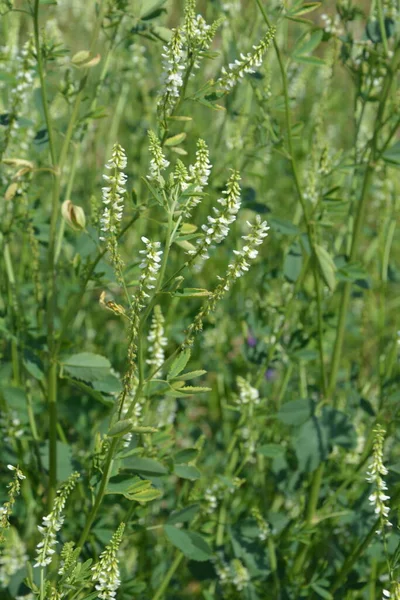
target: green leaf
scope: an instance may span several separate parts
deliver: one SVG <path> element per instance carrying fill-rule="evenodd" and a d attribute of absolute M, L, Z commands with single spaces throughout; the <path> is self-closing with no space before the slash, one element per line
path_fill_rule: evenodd
<path fill-rule="evenodd" d="M 200 508 L 200 504 L 192 504 L 180 510 L 172 512 L 167 521 L 168 524 L 182 523 L 189 522 L 195 517 L 198 512 Z"/>
<path fill-rule="evenodd" d="M 5 386 L 1 388 L 1 392 L 5 401 L 9 409 L 17 412 L 18 418 L 24 422 L 28 422 L 27 405 L 27 399 L 26 394 L 24 390 L 15 386 Z"/>
<path fill-rule="evenodd" d="M 69 445 L 57 440 L 57 471 L 58 481 L 60 482 L 64 481 L 70 476 L 74 469 L 73 468 L 71 458 L 71 449 Z M 47 440 L 40 449 L 40 453 L 43 465 L 46 470 L 50 469 L 49 468 L 49 444 Z"/>
<path fill-rule="evenodd" d="M 316 583 L 312 583 L 310 586 L 320 597 L 325 599 L 328 600 L 332 600 L 333 598 L 332 594 L 324 588 L 323 588 Z"/>
<path fill-rule="evenodd" d="M 311 400 L 307 399 L 302 399 L 298 400 L 292 401 L 284 403 L 277 414 L 277 418 L 283 423 L 287 425 L 299 425 L 303 423 L 312 415 L 313 411 L 313 404 Z"/>
<path fill-rule="evenodd" d="M 332 407 L 324 406 L 322 410 L 321 421 L 327 433 L 327 436 L 331 444 L 340 446 L 348 450 L 355 448 L 357 443 L 357 434 L 353 424 L 349 416 L 344 413 L 333 408 Z"/>
<path fill-rule="evenodd" d="M 319 245 L 315 245 L 314 248 L 318 266 L 321 274 L 325 282 L 331 291 L 335 290 L 336 282 L 336 278 L 335 274 L 336 270 L 336 266 L 332 258 L 325 248 Z"/>
<path fill-rule="evenodd" d="M 209 296 L 210 292 L 206 289 L 202 288 L 185 288 L 181 291 L 179 291 L 179 290 L 175 292 L 174 296 L 181 297 L 202 297 Z M 182 245 L 179 242 L 178 245 Z M 194 248 L 194 246 L 190 245 L 191 246 Z"/>
<path fill-rule="evenodd" d="M 196 393 L 203 393 L 211 391 L 211 388 L 205 387 L 184 386 L 179 388 L 181 392 L 192 395 Z"/>
<path fill-rule="evenodd" d="M 179 379 L 183 381 L 187 381 L 201 376 L 205 374 L 208 371 L 202 370 L 195 370 L 195 371 L 184 373 L 179 375 Z"/>
<path fill-rule="evenodd" d="M 284 454 L 285 454 L 285 449 L 282 445 L 273 443 L 269 443 L 262 446 L 257 449 L 258 454 L 260 454 L 266 457 L 271 458 L 275 458 Z"/>
<path fill-rule="evenodd" d="M 99 381 L 106 378 L 110 373 L 111 365 L 109 360 L 103 356 L 87 352 L 83 352 L 69 357 L 61 362 L 62 368 L 73 377 L 87 382 Z"/>
<path fill-rule="evenodd" d="M 146 503 L 158 499 L 162 496 L 162 492 L 155 488 L 147 488 L 149 489 L 142 490 L 126 496 L 129 500 L 136 501 L 140 503 Z"/>
<path fill-rule="evenodd" d="M 109 437 L 113 437 L 122 436 L 131 431 L 133 426 L 133 423 L 131 419 L 126 419 L 128 420 L 121 420 L 116 422 L 110 429 L 107 433 L 108 438 Z"/>
<path fill-rule="evenodd" d="M 138 483 L 146 489 L 152 483 L 149 481 L 143 480 L 136 476 L 134 478 L 126 475 L 120 474 L 110 478 L 107 485 L 106 494 L 120 494 L 125 495 L 130 489 L 135 490 Z"/>
<path fill-rule="evenodd" d="M 133 432 L 131 433 L 140 434 L 154 434 L 159 432 L 159 429 L 149 426 L 133 426 L 131 430 Z"/>
<path fill-rule="evenodd" d="M 208 561 L 212 556 L 212 551 L 208 544 L 201 535 L 193 532 L 183 530 L 167 524 L 168 525 L 164 525 L 164 531 L 169 541 L 177 548 L 188 558 L 195 561 Z"/>
<path fill-rule="evenodd" d="M 185 132 L 180 133 L 168 138 L 165 142 L 165 146 L 175 146 L 179 144 L 186 139 L 187 135 Z"/>
<path fill-rule="evenodd" d="M 294 282 L 298 279 L 302 268 L 303 259 L 299 244 L 293 244 L 289 252 L 286 256 L 284 261 L 283 270 L 285 276 L 289 281 Z"/>
<path fill-rule="evenodd" d="M 296 433 L 293 441 L 293 445 L 296 453 L 299 465 L 299 469 L 303 472 L 312 472 L 328 457 L 328 445 L 327 432 L 317 417 L 313 416 L 300 426 Z"/>
<path fill-rule="evenodd" d="M 111 478 L 108 484 L 106 492 L 108 494 L 120 494 L 130 500 L 145 503 L 156 499 L 161 496 L 161 491 L 153 487 L 151 481 L 141 479 L 137 477 L 127 477 L 124 475 L 118 475 L 112 478 Z"/>
<path fill-rule="evenodd" d="M 194 448 L 187 448 L 177 452 L 174 456 L 173 459 L 176 464 L 188 463 L 194 460 L 198 455 L 198 449 Z"/>
<path fill-rule="evenodd" d="M 269 222 L 272 229 L 281 233 L 285 235 L 299 235 L 300 231 L 298 227 L 292 223 L 290 221 L 275 217 L 270 217 Z"/>
<path fill-rule="evenodd" d="M 385 151 L 382 156 L 385 162 L 394 166 L 400 166 L 400 140 L 399 140 L 392 146 Z"/>
<path fill-rule="evenodd" d="M 317 9 L 321 6 L 321 2 L 306 2 L 298 8 L 293 8 L 295 9 L 290 10 L 288 14 L 292 16 L 297 16 L 309 13 Z"/>
<path fill-rule="evenodd" d="M 189 349 L 187 349 L 180 353 L 177 358 L 173 361 L 168 374 L 168 380 L 175 378 L 179 373 L 181 373 L 186 366 L 190 358 L 191 353 Z"/>
<path fill-rule="evenodd" d="M 293 50 L 293 55 L 302 55 L 309 54 L 315 50 L 320 43 L 323 37 L 323 32 L 320 28 L 309 35 L 308 32 L 299 39 L 296 43 Z"/>
<path fill-rule="evenodd" d="M 317 66 L 322 66 L 326 64 L 324 60 L 320 58 L 312 56 L 310 56 L 295 54 L 297 55 L 293 55 L 293 59 L 297 62 L 305 64 L 311 64 Z"/>
<path fill-rule="evenodd" d="M 197 467 L 190 465 L 174 465 L 174 474 L 183 479 L 193 480 L 197 480 L 201 477 L 201 473 Z"/>
<path fill-rule="evenodd" d="M 96 400 L 108 406 L 113 406 L 115 402 L 114 399 L 108 398 L 102 395 L 99 391 L 95 390 L 92 386 L 85 383 L 76 379 L 73 379 L 69 377 L 64 377 L 64 379 L 68 381 L 73 385 L 77 387 L 90 396 Z"/>
<path fill-rule="evenodd" d="M 140 17 L 143 20 L 147 20 L 155 17 L 152 15 L 158 15 L 158 12 L 162 7 L 165 4 L 166 0 L 141 0 L 140 5 L 141 10 Z"/>
<path fill-rule="evenodd" d="M 144 457 L 137 457 L 135 456 L 129 460 L 128 464 L 130 469 L 135 472 L 139 473 L 146 476 L 147 475 L 164 475 L 168 472 L 166 468 L 160 463 L 152 459 Z"/>

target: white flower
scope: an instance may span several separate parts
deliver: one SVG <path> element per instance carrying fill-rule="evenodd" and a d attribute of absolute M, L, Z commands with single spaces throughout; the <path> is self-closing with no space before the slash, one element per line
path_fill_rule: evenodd
<path fill-rule="evenodd" d="M 96 582 L 95 589 L 99 592 L 98 597 L 103 600 L 112 600 L 116 595 L 117 590 L 120 584 L 120 575 L 117 554 L 119 546 L 121 542 L 125 525 L 122 522 L 106 548 L 100 555 L 100 559 L 98 563 L 92 567 L 92 581 Z"/>
<path fill-rule="evenodd" d="M 248 584 L 250 580 L 249 572 L 239 559 L 233 559 L 231 563 L 231 567 L 233 572 L 232 583 L 236 587 L 237 591 L 242 591 Z"/>
<path fill-rule="evenodd" d="M 391 497 L 384 492 L 388 489 L 383 477 L 389 473 L 387 469 L 383 464 L 383 449 L 385 430 L 378 425 L 374 431 L 375 435 L 373 450 L 373 458 L 368 470 L 366 480 L 373 485 L 375 489 L 369 496 L 369 503 L 373 506 L 375 514 L 380 517 L 382 526 L 386 526 L 390 527 L 392 525 L 388 519 L 390 508 L 385 504 Z M 377 533 L 380 534 L 382 530 L 378 530 Z"/>
<path fill-rule="evenodd" d="M 254 225 L 247 221 L 247 224 L 251 229 L 249 234 L 241 237 L 247 242 L 240 251 L 235 250 L 233 251 L 236 256 L 234 261 L 228 265 L 227 275 L 225 279 L 226 283 L 224 290 L 227 292 L 233 280 L 240 277 L 249 270 L 250 265 L 250 261 L 255 259 L 258 255 L 258 251 L 256 247 L 263 243 L 264 238 L 267 237 L 269 228 L 266 221 L 261 221 L 261 217 L 257 215 Z"/>
<path fill-rule="evenodd" d="M 227 188 L 223 193 L 224 197 L 218 199 L 218 203 L 222 205 L 222 210 L 214 208 L 214 215 L 207 218 L 208 223 L 202 226 L 205 235 L 197 240 L 197 247 L 187 252 L 190 254 L 198 254 L 205 260 L 209 258 L 208 249 L 214 245 L 219 243 L 229 234 L 229 227 L 235 220 L 241 204 L 239 180 L 240 182 L 240 176 L 237 171 L 233 171 L 231 176 L 228 181 Z"/>
<path fill-rule="evenodd" d="M 255 69 L 261 66 L 264 54 L 269 47 L 275 35 L 276 29 L 272 26 L 268 31 L 264 39 L 260 41 L 258 45 L 253 45 L 253 51 L 246 54 L 241 53 L 240 58 L 229 64 L 228 69 L 221 67 L 222 75 L 217 82 L 217 87 L 223 91 L 230 92 L 240 79 L 244 77 L 245 74 L 250 74 L 255 72 Z"/>
<path fill-rule="evenodd" d="M 12 576 L 18 571 L 25 567 L 28 557 L 25 544 L 23 543 L 15 529 L 11 527 L 8 531 L 0 558 L 0 588 L 2 587 L 6 588 L 8 585 Z"/>
<path fill-rule="evenodd" d="M 239 390 L 239 397 L 238 402 L 243 405 L 259 404 L 260 399 L 259 398 L 259 393 L 257 389 L 251 386 L 249 382 L 244 378 L 239 376 L 237 379 L 237 383 Z"/>
<path fill-rule="evenodd" d="M 180 94 L 180 90 L 183 84 L 183 78 L 182 74 L 185 69 L 184 61 L 185 53 L 183 49 L 184 38 L 184 34 L 182 30 L 178 28 L 173 30 L 171 39 L 168 45 L 164 46 L 162 55 L 163 61 L 163 75 L 164 89 L 157 105 L 164 108 L 167 114 L 171 113 Z"/>
<path fill-rule="evenodd" d="M 160 181 L 161 175 L 161 171 L 165 170 L 170 164 L 168 160 L 164 156 L 160 142 L 156 135 L 151 131 L 148 132 L 149 140 L 149 150 L 152 157 L 150 163 L 150 174 L 147 176 L 149 180 L 156 180 Z"/>
<path fill-rule="evenodd" d="M 37 553 L 36 562 L 33 567 L 45 567 L 51 563 L 55 550 L 53 547 L 57 544 L 56 535 L 61 528 L 65 518 L 62 514 L 67 498 L 74 487 L 79 476 L 79 473 L 75 472 L 62 484 L 57 492 L 52 511 L 47 516 L 43 517 L 43 525 L 38 527 L 39 532 L 43 535 L 43 539 L 36 547 Z"/>
<path fill-rule="evenodd" d="M 202 193 L 204 188 L 207 186 L 209 177 L 211 172 L 212 166 L 209 160 L 209 152 L 206 144 L 202 139 L 198 139 L 197 146 L 196 159 L 194 165 L 189 165 L 189 171 L 186 176 L 185 182 L 180 185 L 184 191 L 190 184 L 193 188 L 193 192 Z M 201 200 L 200 196 L 193 195 L 187 202 L 183 210 L 183 215 L 185 218 L 189 218 L 194 207 L 199 204 Z"/>
<path fill-rule="evenodd" d="M 149 354 L 149 358 L 146 360 L 147 364 L 152 365 L 158 370 L 164 362 L 164 348 L 167 343 L 167 339 L 164 335 L 164 318 L 162 314 L 160 306 L 156 304 L 148 337 L 149 345 L 148 350 Z"/>
<path fill-rule="evenodd" d="M 26 477 L 19 468 L 14 466 L 10 464 L 8 464 L 7 467 L 9 470 L 16 471 L 16 473 L 17 477 L 21 480 L 26 479 Z"/>
<path fill-rule="evenodd" d="M 106 236 L 115 237 L 119 227 L 119 224 L 122 219 L 124 204 L 124 195 L 126 192 L 125 184 L 126 186 L 127 177 L 123 170 L 127 165 L 127 158 L 124 150 L 119 144 L 115 144 L 113 148 L 111 159 L 106 163 L 105 167 L 113 172 L 109 175 L 103 174 L 103 177 L 107 184 L 102 189 L 102 195 L 104 208 L 102 216 L 100 219 L 102 235 L 99 240 L 106 241 Z"/>
<path fill-rule="evenodd" d="M 155 288 L 155 282 L 157 279 L 156 275 L 161 266 L 161 257 L 163 253 L 160 249 L 160 242 L 152 242 L 146 237 L 142 236 L 141 240 L 145 244 L 146 248 L 144 250 L 140 250 L 139 253 L 143 255 L 143 259 L 139 266 L 142 271 L 140 278 L 140 282 L 147 290 L 151 290 Z M 144 295 L 148 298 L 148 293 Z"/>

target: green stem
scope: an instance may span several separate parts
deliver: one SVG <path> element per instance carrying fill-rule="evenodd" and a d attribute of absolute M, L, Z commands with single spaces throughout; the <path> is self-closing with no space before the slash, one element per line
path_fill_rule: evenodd
<path fill-rule="evenodd" d="M 383 44 L 385 55 L 388 56 L 389 54 L 388 42 L 386 32 L 384 17 L 383 11 L 382 0 L 377 0 L 378 17 L 380 29 L 381 36 Z"/>
<path fill-rule="evenodd" d="M 358 559 L 363 553 L 370 543 L 376 533 L 377 528 L 379 528 L 380 523 L 380 519 L 376 520 L 366 536 L 363 541 L 356 546 L 344 563 L 339 573 L 330 590 L 332 594 L 338 589 L 345 580 L 347 575 L 352 568 L 355 563 Z"/>
<path fill-rule="evenodd" d="M 40 44 L 39 25 L 39 10 L 40 0 L 35 0 L 33 12 L 33 18 L 34 36 L 39 79 L 40 79 L 41 89 L 42 105 L 45 119 L 49 142 L 49 146 L 52 165 L 55 168 L 57 161 L 54 140 L 53 129 L 50 117 L 50 114 L 48 106 L 47 92 L 45 82 L 43 64 Z"/>
<path fill-rule="evenodd" d="M 4 246 L 3 255 L 9 286 L 8 291 L 9 304 L 11 309 L 12 320 L 14 323 L 14 316 L 16 311 L 18 311 L 18 304 L 16 298 L 16 281 L 11 256 L 9 244 L 5 242 Z M 17 330 L 11 341 L 11 354 L 13 378 L 15 384 L 18 385 L 20 382 L 20 363 L 18 343 L 18 332 Z M 18 327 L 15 328 L 18 330 Z"/>
<path fill-rule="evenodd" d="M 374 134 L 371 143 L 370 157 L 366 169 L 363 181 L 360 197 L 358 204 L 353 231 L 349 260 L 351 262 L 355 260 L 358 253 L 361 234 L 366 208 L 369 189 L 377 158 L 379 158 L 377 151 L 378 134 L 383 116 L 386 103 L 391 86 L 394 72 L 396 72 L 399 50 L 397 50 L 393 58 L 392 64 L 384 85 L 377 113 L 374 130 Z M 338 324 L 336 330 L 336 336 L 334 348 L 332 356 L 330 374 L 327 393 L 329 398 L 333 396 L 336 387 L 341 356 L 342 352 L 344 337 L 346 320 L 351 292 L 351 282 L 346 282 L 344 285 L 340 304 Z"/>
<path fill-rule="evenodd" d="M 117 437 L 112 439 L 110 447 L 108 451 L 103 473 L 103 474 L 95 500 L 93 507 L 86 520 L 84 529 L 83 530 L 78 543 L 78 546 L 81 550 L 87 539 L 92 525 L 95 520 L 105 494 L 106 489 L 111 471 L 114 453 L 118 444 L 119 438 Z"/>
<path fill-rule="evenodd" d="M 324 473 L 325 463 L 321 463 L 314 473 L 310 492 L 308 500 L 306 515 L 306 524 L 310 526 L 313 524 L 314 519 L 319 497 L 319 493 Z"/>
<path fill-rule="evenodd" d="M 323 314 L 322 307 L 321 288 L 321 284 L 320 280 L 319 275 L 315 269 L 314 272 L 314 280 L 316 292 L 317 308 L 318 332 L 318 342 L 320 363 L 320 367 L 322 382 L 322 388 L 325 397 L 327 388 L 327 377 L 324 358 L 323 341 Z"/>
<path fill-rule="evenodd" d="M 160 600 L 163 596 L 168 587 L 169 584 L 173 576 L 179 567 L 184 557 L 184 556 L 180 551 L 176 556 L 171 566 L 164 577 L 156 592 L 152 598 L 152 600 Z"/>

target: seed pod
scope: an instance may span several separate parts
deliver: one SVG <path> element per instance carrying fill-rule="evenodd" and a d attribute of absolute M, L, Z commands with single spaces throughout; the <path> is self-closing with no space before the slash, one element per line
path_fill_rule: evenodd
<path fill-rule="evenodd" d="M 63 202 L 61 209 L 62 216 L 67 224 L 76 231 L 80 231 L 84 229 L 86 224 L 86 220 L 84 211 L 82 207 L 74 205 L 69 199 Z"/>

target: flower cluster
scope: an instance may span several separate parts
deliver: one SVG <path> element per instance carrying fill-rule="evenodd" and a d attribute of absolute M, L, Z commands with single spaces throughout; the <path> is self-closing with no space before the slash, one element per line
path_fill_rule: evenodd
<path fill-rule="evenodd" d="M 33 40 L 29 39 L 24 45 L 17 60 L 16 83 L 12 90 L 10 97 L 10 118 L 6 135 L 6 147 L 9 141 L 17 136 L 18 124 L 18 116 L 26 100 L 28 93 L 32 90 L 35 74 L 36 62 L 33 57 Z"/>
<path fill-rule="evenodd" d="M 155 288 L 154 284 L 157 278 L 156 275 L 160 268 L 161 264 L 161 259 L 163 252 L 159 249 L 161 245 L 160 242 L 152 242 L 143 235 L 141 239 L 145 245 L 145 249 L 138 251 L 143 257 L 142 261 L 139 266 L 142 271 L 140 278 L 140 286 L 146 288 L 147 290 L 151 290 Z M 144 297 L 149 297 L 148 293 L 144 293 Z"/>
<path fill-rule="evenodd" d="M 231 568 L 233 572 L 232 583 L 234 587 L 235 587 L 237 591 L 242 591 L 248 584 L 250 580 L 250 576 L 247 569 L 240 560 L 235 558 L 231 563 Z"/>
<path fill-rule="evenodd" d="M 215 569 L 220 583 L 224 588 L 228 586 L 232 588 L 233 585 L 237 592 L 241 592 L 248 584 L 250 580 L 250 576 L 247 569 L 239 559 L 235 558 L 228 565 L 221 557 L 214 562 Z"/>
<path fill-rule="evenodd" d="M 389 589 L 384 589 L 382 593 L 382 600 L 390 600 L 388 599 L 396 600 L 400 600 L 400 583 L 396 582 L 394 582 L 392 589 L 392 593 Z"/>
<path fill-rule="evenodd" d="M 270 527 L 266 521 L 264 519 L 261 514 L 260 510 L 255 507 L 251 509 L 251 513 L 254 518 L 257 522 L 258 528 L 259 528 L 259 532 L 258 537 L 260 541 L 264 541 L 267 539 L 271 532 Z"/>
<path fill-rule="evenodd" d="M 103 177 L 108 184 L 102 188 L 102 195 L 104 207 L 103 213 L 100 220 L 102 233 L 100 240 L 105 241 L 107 237 L 115 237 L 123 214 L 123 196 L 126 192 L 125 185 L 128 178 L 123 171 L 127 165 L 127 160 L 125 151 L 118 143 L 113 146 L 111 159 L 106 163 L 105 167 L 111 171 L 110 175 L 103 174 Z"/>
<path fill-rule="evenodd" d="M 0 430 L 3 438 L 5 442 L 10 442 L 14 441 L 19 438 L 24 434 L 24 430 L 20 420 L 16 411 L 11 411 L 7 412 L 3 411 L 3 413 L 0 419 Z"/>
<path fill-rule="evenodd" d="M 98 598 L 105 600 L 111 600 L 116 597 L 116 592 L 120 584 L 120 575 L 117 555 L 120 544 L 122 540 L 125 524 L 121 523 L 105 550 L 100 555 L 100 559 L 98 563 L 92 567 L 92 581 L 96 582 L 95 588 L 98 592 Z"/>
<path fill-rule="evenodd" d="M 209 160 L 209 153 L 207 145 L 202 139 L 199 139 L 197 143 L 196 159 L 194 165 L 189 165 L 189 171 L 186 175 L 184 183 L 181 186 L 184 191 L 191 184 L 194 193 L 202 193 L 204 188 L 207 186 L 209 177 L 211 172 L 212 166 Z M 183 214 L 184 218 L 189 218 L 194 207 L 200 203 L 201 197 L 193 194 L 187 202 L 183 210 Z"/>
<path fill-rule="evenodd" d="M 323 25 L 324 31 L 333 35 L 337 36 L 343 34 L 343 30 L 341 26 L 341 19 L 339 13 L 332 17 L 326 14 L 321 14 L 321 20 L 323 21 Z"/>
<path fill-rule="evenodd" d="M 182 26 L 172 30 L 172 35 L 168 44 L 164 46 L 162 55 L 163 61 L 163 88 L 158 101 L 158 107 L 164 119 L 174 111 L 183 88 L 185 79 L 199 66 L 199 60 L 203 57 L 202 52 L 210 46 L 218 28 L 224 20 L 220 19 L 209 25 L 200 14 L 196 14 L 196 0 L 185 0 L 185 18 Z"/>
<path fill-rule="evenodd" d="M 381 523 L 381 527 L 386 526 L 390 527 L 392 525 L 388 518 L 390 508 L 385 504 L 391 497 L 385 493 L 388 489 L 383 476 L 387 475 L 388 471 L 383 462 L 383 446 L 386 432 L 379 424 L 374 431 L 375 437 L 373 447 L 373 455 L 372 462 L 367 472 L 367 481 L 373 484 L 374 490 L 369 497 L 370 504 L 374 507 L 375 514 L 380 518 Z M 381 529 L 376 533 L 381 534 Z"/>
<path fill-rule="evenodd" d="M 383 10 L 385 17 L 391 19 L 395 20 L 397 18 L 398 14 L 398 5 L 396 0 L 384 0 L 383 3 Z"/>
<path fill-rule="evenodd" d="M 151 130 L 148 132 L 149 140 L 149 150 L 152 157 L 150 163 L 150 174 L 146 177 L 150 180 L 160 181 L 161 175 L 161 171 L 165 170 L 170 164 L 168 160 L 164 156 L 160 142 L 156 135 Z"/>
<path fill-rule="evenodd" d="M 8 499 L 0 509 L 0 542 L 3 541 L 3 535 L 2 530 L 8 529 L 10 527 L 9 518 L 12 512 L 13 506 L 15 504 L 16 498 L 20 493 L 21 489 L 20 481 L 26 478 L 22 471 L 18 467 L 14 467 L 12 464 L 7 465 L 8 469 L 14 472 L 14 477 L 12 481 L 8 485 Z"/>
<path fill-rule="evenodd" d="M 158 103 L 158 107 L 163 107 L 167 115 L 171 113 L 179 96 L 181 87 L 183 86 L 183 79 L 182 74 L 185 69 L 184 59 L 185 53 L 183 48 L 184 42 L 184 32 L 179 28 L 172 30 L 172 38 L 167 45 L 163 47 L 164 52 L 162 53 L 163 63 L 163 71 L 164 87 Z"/>
<path fill-rule="evenodd" d="M 259 393 L 257 389 L 251 386 L 249 382 L 244 378 L 239 376 L 236 381 L 239 389 L 239 394 L 238 403 L 243 406 L 251 405 L 255 404 L 259 404 Z"/>
<path fill-rule="evenodd" d="M 249 222 L 246 223 L 251 229 L 249 234 L 241 237 L 247 242 L 240 251 L 235 250 L 233 251 L 236 256 L 233 262 L 229 264 L 225 281 L 224 290 L 228 291 L 233 281 L 241 276 L 249 270 L 250 265 L 249 261 L 253 260 L 257 257 L 258 253 L 257 247 L 262 244 L 265 237 L 267 237 L 269 228 L 266 221 L 262 221 L 260 216 L 257 215 L 255 223 L 253 225 Z"/>
<path fill-rule="evenodd" d="M 249 269 L 249 262 L 257 257 L 258 253 L 257 247 L 261 244 L 268 233 L 269 228 L 266 222 L 261 220 L 258 214 L 254 224 L 247 222 L 250 229 L 249 234 L 241 237 L 247 242 L 240 251 L 234 251 L 236 256 L 233 262 L 228 265 L 227 273 L 224 278 L 219 277 L 221 283 L 209 295 L 205 303 L 198 313 L 193 321 L 186 331 L 186 337 L 181 347 L 185 348 L 192 345 L 194 341 L 194 334 L 202 330 L 204 318 L 208 316 L 215 308 L 216 304 L 230 288 L 236 279 Z"/>
<path fill-rule="evenodd" d="M 224 19 L 220 19 L 211 24 L 207 24 L 204 18 L 200 14 L 196 14 L 196 0 L 186 0 L 185 5 L 185 16 L 184 29 L 187 43 L 192 54 L 198 49 L 204 50 L 208 48 L 212 41 L 218 28 Z M 198 67 L 199 65 L 196 59 L 194 66 Z"/>
<path fill-rule="evenodd" d="M 240 182 L 240 176 L 237 171 L 233 171 L 227 183 L 227 187 L 223 194 L 224 196 L 217 201 L 222 205 L 222 210 L 214 208 L 214 215 L 207 218 L 208 223 L 202 226 L 205 235 L 197 240 L 197 246 L 193 249 L 188 251 L 189 254 L 198 255 L 205 260 L 209 258 L 208 251 L 213 245 L 219 243 L 226 238 L 229 232 L 229 227 L 235 220 L 241 204 L 239 180 Z"/>
<path fill-rule="evenodd" d="M 217 508 L 219 503 L 227 494 L 232 495 L 244 484 L 244 480 L 237 477 L 230 479 L 223 477 L 214 481 L 205 490 L 202 495 L 202 499 L 205 503 L 204 510 L 207 514 L 213 514 Z M 193 501 L 198 501 L 198 497 L 192 497 Z"/>
<path fill-rule="evenodd" d="M 43 535 L 43 539 L 37 546 L 37 558 L 34 567 L 44 567 L 48 565 L 52 562 L 52 558 L 55 551 L 53 546 L 57 544 L 56 535 L 60 529 L 64 521 L 64 517 L 63 512 L 67 498 L 73 489 L 79 477 L 79 473 L 74 472 L 60 487 L 57 492 L 52 511 L 47 516 L 43 517 L 43 525 L 38 527 L 39 532 Z"/>
<path fill-rule="evenodd" d="M 164 362 L 164 348 L 167 343 L 167 339 L 164 335 L 164 324 L 165 320 L 162 313 L 160 306 L 156 305 L 155 307 L 151 325 L 148 337 L 149 345 L 148 350 L 149 354 L 149 358 L 146 360 L 147 364 L 152 365 L 158 370 Z"/>
<path fill-rule="evenodd" d="M 253 51 L 246 54 L 240 54 L 240 58 L 229 64 L 229 68 L 222 67 L 222 75 L 218 80 L 216 86 L 224 92 L 230 92 L 238 82 L 242 78 L 247 74 L 254 73 L 256 68 L 260 67 L 265 53 L 269 47 L 275 35 L 276 29 L 272 26 L 268 31 L 264 38 L 258 44 L 253 46 Z"/>
<path fill-rule="evenodd" d="M 65 575 L 76 562 L 77 555 L 79 551 L 75 550 L 75 545 L 73 541 L 65 543 L 60 553 L 61 557 L 61 561 L 60 566 L 57 573 L 61 576 Z"/>
<path fill-rule="evenodd" d="M 15 528 L 11 527 L 10 526 L 5 537 L 5 543 L 0 556 L 0 588 L 5 588 L 9 585 L 10 580 L 15 573 L 25 567 L 28 558 L 25 545 L 20 538 Z"/>

